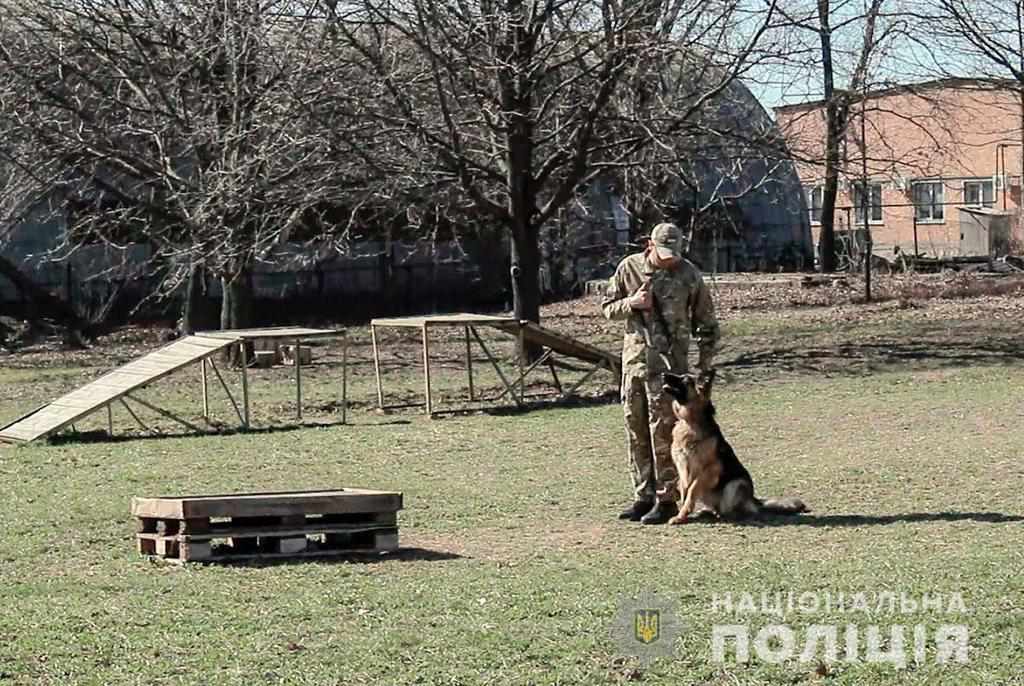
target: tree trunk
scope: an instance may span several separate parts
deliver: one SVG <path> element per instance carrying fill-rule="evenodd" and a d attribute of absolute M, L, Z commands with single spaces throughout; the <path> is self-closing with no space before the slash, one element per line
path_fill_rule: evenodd
<path fill-rule="evenodd" d="M 192 263 L 190 267 L 185 296 L 182 306 L 182 316 L 179 329 L 182 334 L 191 334 L 197 331 L 212 329 L 216 327 L 216 316 L 207 298 L 206 271 L 202 265 Z"/>
<path fill-rule="evenodd" d="M 539 323 L 541 298 L 540 279 L 540 253 L 538 236 L 526 220 L 513 233 L 512 245 L 511 276 L 514 315 L 518 320 Z M 543 350 L 538 345 L 526 342 L 523 349 L 518 352 L 526 365 L 540 358 Z"/>
<path fill-rule="evenodd" d="M 840 155 L 840 139 L 842 135 L 843 125 L 840 119 L 840 109 L 834 97 L 827 103 L 827 127 L 825 169 L 825 180 L 823 189 L 819 244 L 820 258 L 819 270 L 823 273 L 830 273 L 836 270 L 835 231 L 835 212 L 838 188 Z"/>
<path fill-rule="evenodd" d="M 514 316 L 518 319 L 539 323 L 541 296 L 539 284 L 540 251 L 536 236 L 529 234 L 524 236 L 518 231 L 513 234 L 512 247 L 512 263 L 511 272 Z"/>
<path fill-rule="evenodd" d="M 250 328 L 252 319 L 252 299 L 253 285 L 251 269 L 245 266 L 232 276 L 224 275 L 221 279 L 222 289 L 221 330 Z M 243 363 L 239 358 L 237 346 L 231 346 L 227 351 L 226 357 L 230 363 L 235 365 Z M 251 359 L 252 355 L 251 346 L 246 345 L 246 360 Z"/>
<path fill-rule="evenodd" d="M 840 141 L 845 123 L 840 123 L 840 108 L 835 96 L 832 54 L 830 15 L 830 0 L 818 0 L 818 11 L 823 74 L 823 93 L 826 104 L 826 129 L 825 180 L 823 192 L 819 245 L 820 260 L 819 268 L 822 273 L 834 273 L 836 266 L 835 243 L 835 204 L 838 186 Z"/>

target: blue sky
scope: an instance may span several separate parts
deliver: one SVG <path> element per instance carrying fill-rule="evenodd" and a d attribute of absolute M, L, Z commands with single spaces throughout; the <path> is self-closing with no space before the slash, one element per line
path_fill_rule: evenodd
<path fill-rule="evenodd" d="M 884 7 L 892 14 L 880 20 L 879 28 L 887 24 L 898 28 L 887 42 L 878 48 L 869 68 L 868 88 L 919 82 L 950 75 L 972 76 L 981 74 L 964 52 L 963 45 L 949 38 L 929 35 L 927 23 L 902 13 L 912 10 L 919 12 L 935 12 L 934 2 L 927 0 L 890 0 Z M 762 64 L 755 65 L 744 78 L 746 85 L 769 111 L 776 106 L 820 99 L 823 88 L 819 39 L 815 32 L 790 28 L 765 37 L 766 50 L 776 54 Z M 859 55 L 863 41 L 863 22 L 853 21 L 833 34 L 833 55 L 836 73 L 835 82 L 837 89 L 847 85 L 850 73 Z M 867 2 L 863 0 L 833 0 L 833 26 L 863 16 Z M 815 0 L 784 0 L 789 13 L 803 12 L 816 25 L 814 13 Z M 750 18 L 753 22 L 764 15 L 753 6 Z M 985 0 L 996 5 L 1006 5 L 1017 0 Z"/>

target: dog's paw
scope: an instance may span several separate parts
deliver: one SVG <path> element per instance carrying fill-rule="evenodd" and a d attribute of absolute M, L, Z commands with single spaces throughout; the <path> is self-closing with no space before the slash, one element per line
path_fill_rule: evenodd
<path fill-rule="evenodd" d="M 680 513 L 668 520 L 668 525 L 678 525 L 686 523 L 687 519 L 687 514 Z"/>

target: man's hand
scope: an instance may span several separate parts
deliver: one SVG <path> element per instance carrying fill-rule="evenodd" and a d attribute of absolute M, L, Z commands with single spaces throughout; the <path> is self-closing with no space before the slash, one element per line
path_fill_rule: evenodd
<path fill-rule="evenodd" d="M 635 310 L 642 311 L 647 311 L 653 308 L 653 299 L 650 287 L 650 282 L 645 282 L 631 297 L 629 301 L 630 307 Z"/>

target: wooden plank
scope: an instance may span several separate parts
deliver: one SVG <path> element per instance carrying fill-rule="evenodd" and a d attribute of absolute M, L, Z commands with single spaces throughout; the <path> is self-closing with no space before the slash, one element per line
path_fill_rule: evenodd
<path fill-rule="evenodd" d="M 384 409 L 384 401 L 379 350 L 376 332 L 376 326 L 371 324 L 370 328 L 374 365 L 378 403 L 378 409 Z"/>
<path fill-rule="evenodd" d="M 0 438 L 10 442 L 19 443 L 29 442 L 35 438 L 35 433 L 28 430 L 18 429 L 6 429 L 2 432 L 0 432 Z"/>
<path fill-rule="evenodd" d="M 237 340 L 236 336 L 220 338 L 198 335 L 193 335 L 177 341 L 163 349 L 174 348 L 174 349 L 181 348 L 191 349 L 197 347 L 209 350 L 219 350 L 229 345 Z"/>
<path fill-rule="evenodd" d="M 35 415 L 14 427 L 10 427 L 10 429 L 15 429 L 19 428 L 32 430 L 43 429 L 52 425 L 69 423 L 85 416 L 100 409 L 103 405 L 99 405 L 89 408 L 71 408 L 55 407 L 49 408 L 46 412 Z"/>
<path fill-rule="evenodd" d="M 302 348 L 300 339 L 296 338 L 294 344 L 295 356 L 294 360 L 295 364 L 296 402 L 296 414 L 297 420 L 301 421 L 302 417 L 302 381 L 301 377 L 302 357 Z"/>
<path fill-rule="evenodd" d="M 262 328 L 199 332 L 198 335 L 208 338 L 213 338 L 223 340 L 234 340 L 243 339 L 247 340 L 280 338 L 289 339 L 300 338 L 304 340 L 340 337 L 345 333 L 345 329 L 322 329 L 299 327 L 284 327 L 268 327 Z"/>
<path fill-rule="evenodd" d="M 35 416 L 13 428 L 21 428 L 34 430 L 48 427 L 55 423 L 61 423 L 70 422 L 88 415 L 103 407 L 99 406 L 95 408 L 82 409 L 62 408 L 55 408 L 44 415 Z"/>
<path fill-rule="evenodd" d="M 43 409 L 48 406 L 47 404 L 43 404 L 28 412 L 0 428 L 0 431 L 16 424 L 29 418 Z"/>
<path fill-rule="evenodd" d="M 179 559 L 184 562 L 193 561 L 204 561 L 212 558 L 211 545 L 209 542 L 183 542 L 179 544 L 180 546 L 180 555 Z"/>
<path fill-rule="evenodd" d="M 371 320 L 371 325 L 382 326 L 420 328 L 425 324 L 436 325 L 497 324 L 495 323 L 518 324 L 518 320 L 514 318 L 489 315 L 483 315 L 467 313 L 455 313 L 445 315 L 421 316 L 390 318 L 377 318 Z"/>
<path fill-rule="evenodd" d="M 202 541 L 231 538 L 276 537 L 291 537 L 343 533 L 361 533 L 395 528 L 395 522 L 387 523 L 382 522 L 365 524 L 327 524 L 288 528 L 276 527 L 239 527 L 228 529 L 217 529 L 205 534 L 174 534 L 164 535 L 154 532 L 142 532 L 135 534 L 140 538 L 148 538 L 154 540 L 164 539 Z"/>
<path fill-rule="evenodd" d="M 207 369 L 207 363 L 205 359 L 199 360 L 202 391 L 203 416 L 206 421 L 209 421 L 210 417 L 209 394 L 209 387 Z"/>
<path fill-rule="evenodd" d="M 162 365 L 139 362 L 132 363 L 116 370 L 110 373 L 110 377 L 116 379 L 125 379 L 131 381 L 144 382 L 169 372 L 174 371 L 179 367 L 191 362 L 191 359 L 175 364 L 170 364 Z"/>
<path fill-rule="evenodd" d="M 178 519 L 212 517 L 281 516 L 300 514 L 338 514 L 370 512 L 388 512 L 402 509 L 403 494 L 396 492 L 369 491 L 353 489 L 302 493 L 292 492 L 159 498 L 132 498 L 132 514 L 137 517 L 174 518 Z"/>
<path fill-rule="evenodd" d="M 464 326 L 465 350 L 465 355 L 468 383 L 468 388 L 469 398 L 471 402 L 475 401 L 475 394 L 473 372 L 472 361 L 473 363 L 472 352 L 472 341 L 469 326 Z"/>
<path fill-rule="evenodd" d="M 81 393 L 84 395 L 93 395 L 108 392 L 117 392 L 119 393 L 128 388 L 127 382 L 131 380 L 127 377 L 120 379 L 113 377 L 105 376 L 77 389 L 74 393 Z M 61 398 L 59 398 L 53 402 L 58 402 Z"/>
<path fill-rule="evenodd" d="M 247 353 L 245 342 L 239 342 L 239 361 L 242 389 L 243 428 L 250 429 L 251 421 L 249 399 Z"/>
<path fill-rule="evenodd" d="M 341 420 L 342 424 L 347 424 L 348 398 L 348 339 L 346 337 L 342 339 L 342 370 L 341 393 Z"/>
<path fill-rule="evenodd" d="M 140 370 L 157 373 L 177 366 L 187 361 L 193 361 L 195 356 L 187 355 L 183 355 L 170 362 L 160 362 L 148 360 L 145 358 L 140 358 L 111 371 L 110 374 L 116 375 L 121 374 L 135 370 Z"/>
<path fill-rule="evenodd" d="M 165 558 L 166 561 L 179 564 L 190 561 L 198 561 L 216 563 L 247 562 L 256 562 L 268 560 L 347 556 L 354 555 L 382 554 L 396 551 L 399 547 L 398 529 L 375 531 L 372 543 L 345 548 L 329 547 L 316 547 L 296 553 L 233 553 L 209 554 L 206 558 L 186 557 L 185 551 L 186 544 L 182 543 L 182 558 Z M 192 543 L 191 546 L 210 544 Z"/>
<path fill-rule="evenodd" d="M 422 340 L 422 354 L 424 369 L 424 377 L 425 397 L 426 413 L 429 417 L 433 414 L 432 395 L 430 367 L 429 340 L 429 328 L 426 322 L 424 323 L 421 330 Z"/>
<path fill-rule="evenodd" d="M 192 557 L 185 559 L 171 557 L 159 559 L 162 561 L 178 565 L 187 562 L 195 562 L 229 564 L 233 562 L 242 563 L 249 563 L 282 559 L 329 558 L 363 555 L 382 555 L 398 550 L 397 537 L 389 538 L 380 548 L 328 548 L 309 550 L 293 554 L 277 553 L 258 553 L 252 554 L 246 553 L 210 555 L 204 558 Z"/>
<path fill-rule="evenodd" d="M 381 495 L 343 496 L 307 499 L 285 496 L 275 499 L 266 499 L 250 501 L 223 500 L 219 501 L 189 502 L 183 503 L 183 513 L 186 517 L 267 516 L 284 516 L 296 514 L 332 514 L 389 511 L 401 509 L 402 496 L 398 494 L 379 494 Z"/>
<path fill-rule="evenodd" d="M 77 391 L 58 398 L 49 404 L 50 408 L 80 408 L 84 405 L 91 405 L 95 397 L 103 394 L 96 392 L 80 393 Z"/>

